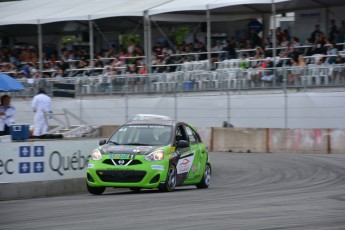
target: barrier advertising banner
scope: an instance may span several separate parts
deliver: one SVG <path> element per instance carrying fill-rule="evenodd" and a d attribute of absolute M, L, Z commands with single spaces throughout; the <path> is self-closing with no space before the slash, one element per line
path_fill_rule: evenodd
<path fill-rule="evenodd" d="M 68 140 L 50 141 L 26 142 L 0 143 L 0 183 L 11 183 L 22 182 L 39 181 L 56 180 L 78 178 L 84 178 L 86 173 L 88 159 L 93 151 L 98 145 L 99 140 Z"/>

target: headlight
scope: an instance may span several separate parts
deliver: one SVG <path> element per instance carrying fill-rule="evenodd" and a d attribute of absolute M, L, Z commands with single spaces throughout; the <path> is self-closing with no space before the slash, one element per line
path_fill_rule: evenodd
<path fill-rule="evenodd" d="M 164 157 L 164 151 L 162 150 L 157 150 L 149 154 L 145 157 L 145 160 L 150 161 L 159 161 L 163 159 Z"/>
<path fill-rule="evenodd" d="M 95 149 L 92 153 L 91 155 L 91 159 L 96 161 L 101 159 L 102 158 L 101 151 L 100 153 L 99 149 Z"/>

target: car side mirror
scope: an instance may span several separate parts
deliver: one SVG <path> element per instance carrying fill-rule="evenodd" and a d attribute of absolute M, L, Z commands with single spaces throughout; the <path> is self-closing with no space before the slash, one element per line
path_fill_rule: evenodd
<path fill-rule="evenodd" d="M 100 140 L 99 143 L 100 146 L 104 145 L 106 142 L 106 140 Z"/>
<path fill-rule="evenodd" d="M 179 140 L 177 143 L 177 148 L 185 148 L 189 147 L 189 145 L 188 141 L 184 140 Z"/>

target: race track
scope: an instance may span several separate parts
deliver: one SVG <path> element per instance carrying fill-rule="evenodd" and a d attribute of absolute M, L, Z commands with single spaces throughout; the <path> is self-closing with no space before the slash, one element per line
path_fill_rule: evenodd
<path fill-rule="evenodd" d="M 285 154 L 224 153 L 211 153 L 210 157 L 212 161 L 213 171 L 212 185 L 209 189 L 199 190 L 194 187 L 179 187 L 174 193 L 160 193 L 155 190 L 147 190 L 137 193 L 131 192 L 126 189 L 107 189 L 105 194 L 101 196 L 96 196 L 85 194 L 45 198 L 5 201 L 0 201 L 0 229 L 25 230 L 33 229 L 37 230 L 76 229 L 113 229 L 155 229 L 159 230 L 174 229 L 192 230 L 215 229 L 233 230 L 235 229 L 254 230 L 282 229 L 341 230 L 345 229 L 345 155 Z"/>

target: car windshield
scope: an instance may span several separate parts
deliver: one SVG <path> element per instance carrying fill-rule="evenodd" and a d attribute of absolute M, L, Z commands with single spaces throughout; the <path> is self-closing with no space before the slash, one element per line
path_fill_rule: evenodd
<path fill-rule="evenodd" d="M 167 145 L 170 143 L 171 139 L 172 127 L 164 125 L 126 125 L 121 127 L 112 135 L 108 141 L 108 143 L 115 143 L 121 145 L 139 145 L 154 146 L 152 145 L 159 146 Z"/>

